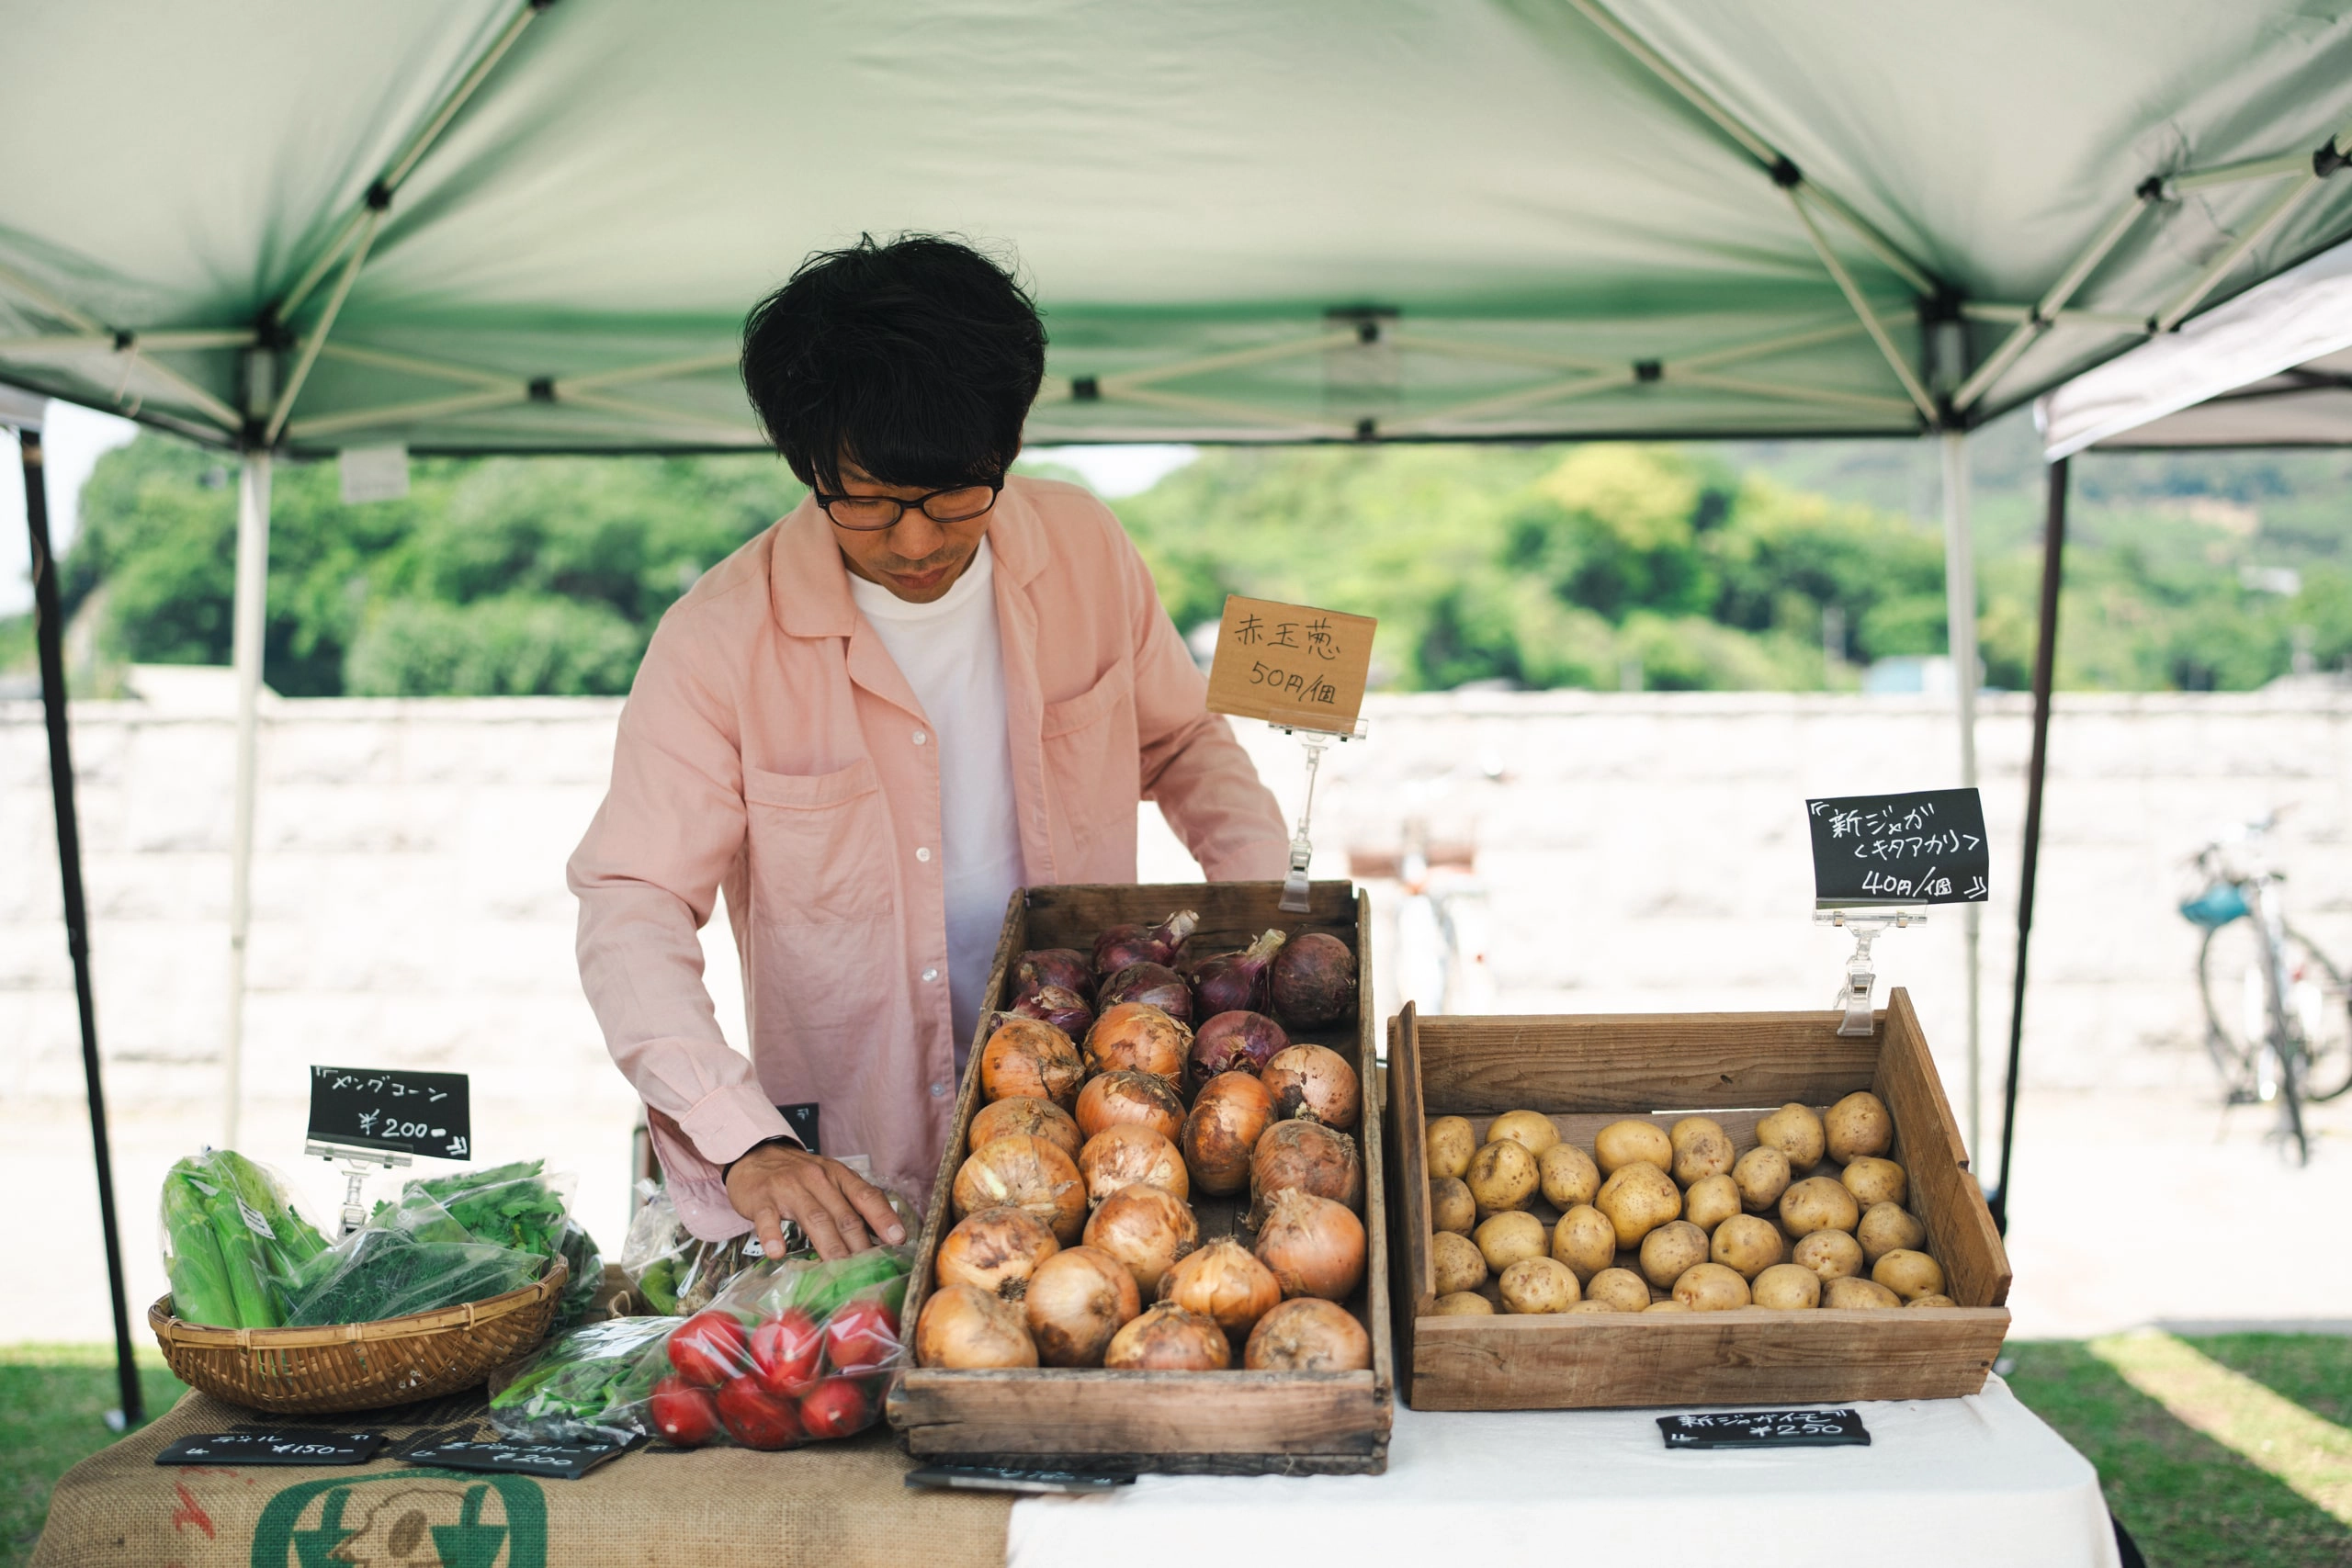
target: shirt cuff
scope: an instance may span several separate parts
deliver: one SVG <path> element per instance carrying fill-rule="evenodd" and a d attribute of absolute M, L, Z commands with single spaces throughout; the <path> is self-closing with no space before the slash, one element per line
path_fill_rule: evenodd
<path fill-rule="evenodd" d="M 781 1136 L 800 1143 L 785 1119 L 756 1085 L 739 1084 L 723 1087 L 702 1098 L 677 1122 L 696 1153 L 716 1168 L 723 1168 L 765 1140 Z"/>

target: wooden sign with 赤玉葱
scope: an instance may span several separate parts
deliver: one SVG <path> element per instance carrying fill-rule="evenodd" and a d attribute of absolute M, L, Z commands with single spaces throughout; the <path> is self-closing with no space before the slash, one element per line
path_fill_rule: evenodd
<path fill-rule="evenodd" d="M 1207 707 L 1214 712 L 1261 719 L 1279 726 L 1347 735 L 1353 731 L 1366 686 L 1376 621 L 1371 617 L 1233 595 L 1227 600 L 1208 684 Z"/>

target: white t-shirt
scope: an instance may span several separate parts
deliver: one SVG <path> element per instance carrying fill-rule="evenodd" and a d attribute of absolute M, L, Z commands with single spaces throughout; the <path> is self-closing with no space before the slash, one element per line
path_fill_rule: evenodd
<path fill-rule="evenodd" d="M 944 596 L 927 604 L 904 602 L 881 585 L 851 575 L 851 594 L 921 703 L 938 752 L 941 784 L 940 855 L 944 886 L 951 1006 L 958 1074 L 967 1054 L 1010 895 L 1024 880 L 1010 753 L 1006 701 L 990 550 L 984 536 L 972 561 Z"/>

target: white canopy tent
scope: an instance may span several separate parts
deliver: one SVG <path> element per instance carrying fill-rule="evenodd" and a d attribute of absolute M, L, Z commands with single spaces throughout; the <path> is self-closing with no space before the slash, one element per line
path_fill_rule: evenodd
<path fill-rule="evenodd" d="M 1017 244 L 1054 340 L 1031 441 L 1534 440 L 1602 436 L 1938 435 L 1943 443 L 1952 654 L 1975 669 L 1965 431 L 2352 231 L 2352 20 L 2279 0 L 1988 0 L 1964 12 L 1850 0 L 1373 0 L 1340 10 L 1259 0 L 1105 6 L 1079 0 L 892 0 L 854 7 L 721 0 L 683 10 L 590 0 L 262 0 L 224 10 L 139 0 L 128 6 L 40 8 L 12 20 L 0 138 L 53 150 L 0 179 L 0 382 L 112 410 L 243 454 L 234 646 L 241 691 L 225 1122 L 233 1137 L 272 459 L 389 444 L 424 453 L 756 449 L 732 364 L 741 312 L 809 250 L 905 226 Z M 1974 783 L 1973 680 L 1959 681 L 1961 779 Z M 1973 1059 L 1974 909 L 1967 921 Z"/>

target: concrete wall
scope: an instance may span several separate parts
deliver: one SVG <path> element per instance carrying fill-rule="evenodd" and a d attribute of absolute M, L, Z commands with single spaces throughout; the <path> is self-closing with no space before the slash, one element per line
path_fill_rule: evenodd
<path fill-rule="evenodd" d="M 274 704 L 263 732 L 243 1147 L 299 1168 L 305 1067 L 314 1062 L 454 1068 L 473 1074 L 479 1157 L 545 1153 L 581 1174 L 581 1213 L 599 1235 L 618 1242 L 634 1099 L 610 1066 L 576 983 L 562 863 L 602 794 L 618 703 L 605 700 L 332 701 Z M 1920 698 L 1543 694 L 1384 698 L 1368 705 L 1371 738 L 1329 756 L 1317 805 L 1317 871 L 1340 874 L 1350 851 L 1392 850 L 1408 816 L 1438 840 L 1475 840 L 1480 900 L 1464 908 L 1478 1003 L 1504 1011 L 1825 1007 L 1848 942 L 1812 925 L 1803 798 L 1953 782 L 1957 753 L 1948 710 Z M 2291 805 L 2279 841 L 2295 916 L 2328 946 L 2352 956 L 2352 848 L 2346 848 L 2347 695 L 2281 694 L 2068 698 L 2057 720 L 2027 1040 L 2029 1088 L 2208 1090 L 2191 973 L 2196 934 L 2176 913 L 2179 863 L 2215 829 Z M 217 706 L 156 702 L 83 705 L 74 719 L 99 1010 L 136 1294 L 159 1292 L 152 1204 L 163 1167 L 219 1133 L 232 726 Z M 74 1288 L 0 1312 L 0 1338 L 103 1333 L 81 1074 L 38 707 L 0 708 L 0 1100 L 10 1132 L 0 1164 L 12 1198 L 0 1231 L 13 1257 L 41 1250 Z M 1997 1115 L 1997 1056 L 2006 1036 L 2028 706 L 2008 696 L 1986 704 L 1979 734 L 1997 900 L 1984 916 L 1983 1018 L 1988 1122 Z M 1881 942 L 1882 974 L 1912 989 L 1966 1123 L 1961 915 Z M 1292 741 L 1246 724 L 1261 771 L 1294 811 L 1302 771 Z M 1396 1000 L 1395 885 L 1374 881 L 1384 1006 Z M 1147 807 L 1146 877 L 1197 874 Z M 725 940 L 708 945 L 722 1019 L 741 1017 Z M 322 1205 L 335 1185 L 315 1161 L 300 1179 Z"/>

